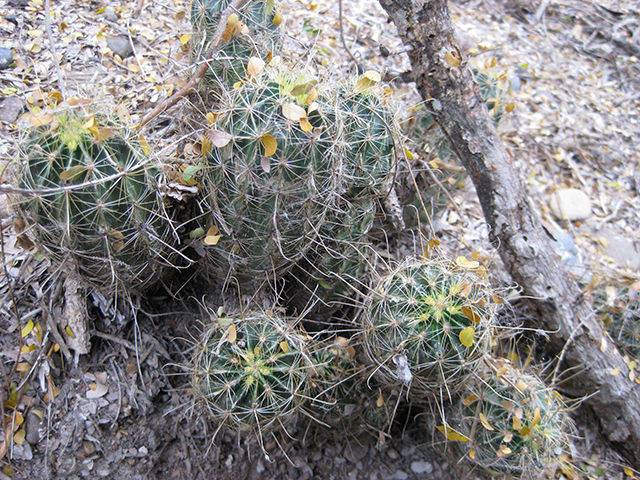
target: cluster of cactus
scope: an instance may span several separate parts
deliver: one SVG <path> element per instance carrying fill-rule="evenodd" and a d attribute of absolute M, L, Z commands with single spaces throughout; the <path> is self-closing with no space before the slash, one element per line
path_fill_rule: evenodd
<path fill-rule="evenodd" d="M 570 469 L 570 437 L 573 427 L 562 397 L 555 390 L 548 388 L 536 374 L 520 372 L 507 359 L 495 359 L 487 362 L 483 371 L 471 382 L 465 384 L 458 405 L 452 408 L 446 422 L 437 427 L 453 444 L 454 448 L 459 455 L 493 473 L 516 474 L 525 478 L 539 478 L 541 472 L 548 471 L 553 475 L 557 469 Z"/>
<path fill-rule="evenodd" d="M 172 250 L 170 246 L 169 231 L 158 194 L 158 184 L 162 175 L 159 165 L 142 150 L 131 131 L 115 122 L 71 111 L 59 114 L 47 125 L 34 129 L 22 147 L 25 159 L 20 178 L 20 186 L 24 194 L 17 206 L 35 231 L 34 235 L 44 248 L 62 261 L 73 261 L 89 281 L 98 286 L 117 285 L 122 288 L 143 288 L 162 278 L 162 272 L 171 264 Z"/>

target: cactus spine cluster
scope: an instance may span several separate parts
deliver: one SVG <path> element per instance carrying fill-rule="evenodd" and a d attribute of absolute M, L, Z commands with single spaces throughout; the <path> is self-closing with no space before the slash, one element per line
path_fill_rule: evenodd
<path fill-rule="evenodd" d="M 524 373 L 513 367 L 506 359 L 488 361 L 488 369 L 473 382 L 465 386 L 457 412 L 452 413 L 448 424 L 438 427 L 454 444 L 457 450 L 472 462 L 492 472 L 500 472 L 520 475 L 526 478 L 539 478 L 540 472 L 547 470 L 553 474 L 557 468 L 570 468 L 568 460 L 570 455 L 569 436 L 572 430 L 572 424 L 561 396 L 555 391 L 545 386 L 542 380 L 532 373 Z"/>
<path fill-rule="evenodd" d="M 141 151 L 130 131 L 111 122 L 101 122 L 93 117 L 72 112 L 58 114 L 50 124 L 32 131 L 23 149 L 26 159 L 21 174 L 20 187 L 31 192 L 24 196 L 19 208 L 35 230 L 35 235 L 44 248 L 60 259 L 73 259 L 86 278 L 99 287 L 116 283 L 125 288 L 142 288 L 160 279 L 161 273 L 169 263 L 168 224 L 163 215 L 157 192 L 161 172 L 156 163 Z"/>
<path fill-rule="evenodd" d="M 442 260 L 409 259 L 390 272 L 375 286 L 366 302 L 363 317 L 364 343 L 369 359 L 379 365 L 379 375 L 388 383 L 401 383 L 411 387 L 411 391 L 421 395 L 431 395 L 439 389 L 445 389 L 450 393 L 455 392 L 472 375 L 488 352 L 493 323 L 494 308 L 491 296 L 492 292 L 487 283 L 475 274 L 471 268 Z"/>
<path fill-rule="evenodd" d="M 306 398 L 309 385 L 308 378 L 312 365 L 303 336 L 286 320 L 271 312 L 266 313 L 258 312 L 241 317 L 231 316 L 218 317 L 214 322 L 206 327 L 197 346 L 193 360 L 192 387 L 196 398 L 206 415 L 216 421 L 241 430 L 255 430 L 261 434 L 272 428 L 284 425 L 295 416 L 302 401 Z"/>

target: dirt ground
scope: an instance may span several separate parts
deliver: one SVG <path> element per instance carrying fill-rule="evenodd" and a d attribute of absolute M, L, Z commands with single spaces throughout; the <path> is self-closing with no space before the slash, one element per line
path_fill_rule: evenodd
<path fill-rule="evenodd" d="M 264 437 L 264 452 L 254 438 L 221 430 L 196 414 L 186 372 L 194 336 L 223 301 L 216 284 L 186 283 L 192 272 L 187 271 L 170 285 L 129 303 L 88 289 L 66 278 L 60 269 L 16 240 L 13 215 L 3 194 L 0 205 L 5 273 L 0 280 L 0 350 L 4 416 L 18 412 L 23 420 L 5 422 L 5 441 L 2 445 L 0 478 L 31 479 L 111 478 L 116 479 L 464 479 L 489 478 L 482 472 L 456 462 L 437 430 L 429 408 L 402 404 L 389 438 L 332 436 L 302 416 L 284 432 Z M 567 233 L 571 247 L 558 250 L 588 295 L 615 295 L 625 284 L 640 291 L 640 194 L 639 118 L 640 96 L 640 4 L 628 0 L 593 3 L 576 1 L 477 0 L 449 4 L 462 49 L 483 67 L 503 73 L 511 85 L 506 97 L 515 107 L 498 126 L 548 231 Z M 13 63 L 0 72 L 2 134 L 0 156 L 6 164 L 16 159 L 16 140 L 43 98 L 64 90 L 55 73 L 58 62 L 69 92 L 82 97 L 99 86 L 104 98 L 113 97 L 138 119 L 188 80 L 189 3 L 181 0 L 149 2 L 53 2 L 49 24 L 59 62 L 53 61 L 45 19 L 47 5 L 40 0 L 8 0 L 0 8 L 0 46 L 12 49 Z M 280 6 L 293 45 L 307 47 L 319 64 L 340 72 L 356 71 L 352 55 L 363 69 L 387 72 L 397 97 L 399 116 L 408 119 L 418 98 L 413 85 L 392 79 L 411 67 L 382 8 L 374 0 L 344 1 L 342 30 L 348 50 L 342 44 L 337 2 L 316 3 L 312 0 L 285 1 Z M 431 220 L 445 248 L 452 253 L 481 251 L 493 259 L 492 276 L 502 288 L 511 283 L 488 239 L 487 228 L 470 181 L 451 190 L 452 202 Z M 572 449 L 576 479 L 631 479 L 636 473 L 601 439 L 596 421 L 576 405 L 572 413 L 577 427 Z M 580 190 L 592 200 L 590 212 L 576 221 L 558 220 L 551 205 L 556 192 L 569 188 Z M 82 339 L 58 338 L 51 327 L 84 324 L 91 349 L 80 355 Z M 414 253 L 413 232 L 394 236 L 393 258 Z M 171 149 L 177 138 L 155 131 L 149 137 L 162 148 Z M 80 314 L 70 304 L 72 299 L 86 299 L 86 314 Z M 527 311 L 513 295 L 513 316 L 527 316 Z M 416 141 L 409 147 L 417 152 L 423 147 Z M 380 55 L 381 44 L 393 55 Z"/>

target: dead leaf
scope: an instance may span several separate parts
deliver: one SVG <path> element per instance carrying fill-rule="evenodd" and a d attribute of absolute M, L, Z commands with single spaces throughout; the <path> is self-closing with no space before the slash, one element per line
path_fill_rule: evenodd
<path fill-rule="evenodd" d="M 264 156 L 269 157 L 275 154 L 277 150 L 278 144 L 277 140 L 272 136 L 268 134 L 262 136 L 261 140 L 265 148 Z"/>
<path fill-rule="evenodd" d="M 265 61 L 258 57 L 251 57 L 248 62 L 247 67 L 247 73 L 250 78 L 256 76 L 263 70 L 266 65 Z"/>
<path fill-rule="evenodd" d="M 307 113 L 306 113 L 305 109 L 294 103 L 286 103 L 282 105 L 282 113 L 284 117 L 290 120 L 298 122 L 303 118 L 306 118 Z"/>
<path fill-rule="evenodd" d="M 225 146 L 232 140 L 233 136 L 226 132 L 218 130 L 213 129 L 209 129 L 206 135 L 208 139 L 212 144 L 218 148 L 221 148 Z"/>

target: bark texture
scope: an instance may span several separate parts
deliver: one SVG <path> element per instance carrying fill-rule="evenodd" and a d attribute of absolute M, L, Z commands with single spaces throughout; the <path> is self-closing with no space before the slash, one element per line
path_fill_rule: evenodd
<path fill-rule="evenodd" d="M 402 40 L 410 50 L 409 54 L 418 90 L 430 106 L 432 113 L 472 178 L 486 219 L 491 229 L 491 239 L 513 278 L 530 300 L 539 323 L 535 326 L 549 332 L 548 350 L 557 356 L 563 369 L 578 373 L 564 389 L 576 396 L 589 396 L 582 406 L 591 409 L 599 419 L 603 433 L 636 468 L 640 468 L 640 386 L 630 380 L 628 367 L 595 317 L 592 308 L 555 253 L 537 212 L 532 207 L 513 161 L 496 131 L 471 73 L 467 67 L 455 40 L 447 0 L 379 0 L 395 25 Z"/>

